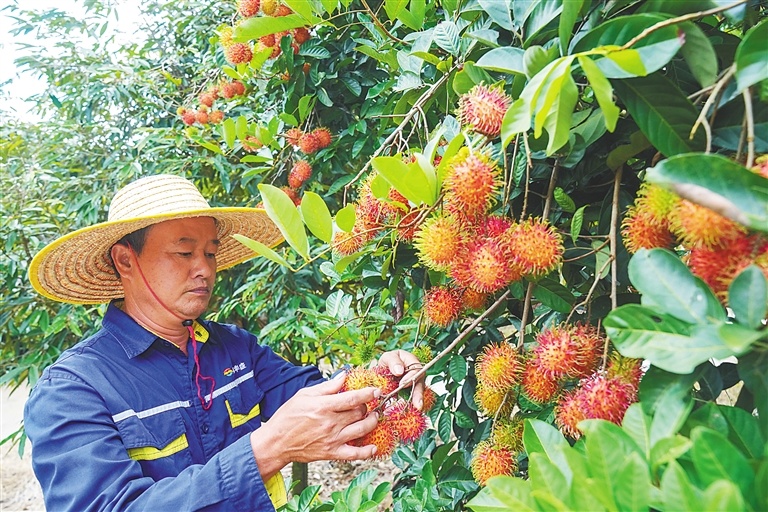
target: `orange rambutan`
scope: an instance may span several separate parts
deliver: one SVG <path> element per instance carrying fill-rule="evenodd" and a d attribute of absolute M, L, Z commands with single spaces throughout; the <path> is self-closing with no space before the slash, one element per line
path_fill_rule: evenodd
<path fill-rule="evenodd" d="M 476 132 L 494 138 L 500 135 L 502 120 L 511 103 L 511 98 L 499 87 L 490 87 L 479 84 L 460 97 L 458 113 L 461 124 L 469 127 Z"/>
<path fill-rule="evenodd" d="M 408 401 L 400 399 L 385 408 L 383 415 L 390 424 L 398 437 L 403 443 L 409 444 L 414 442 L 420 438 L 427 428 L 427 419 L 425 415 Z"/>
<path fill-rule="evenodd" d="M 231 99 L 237 95 L 237 87 L 231 82 L 223 82 L 219 88 L 219 95 L 226 99 Z"/>
<path fill-rule="evenodd" d="M 522 367 L 520 356 L 515 347 L 510 343 L 503 341 L 497 344 L 493 343 L 486 345 L 476 359 L 475 371 L 479 386 L 506 391 L 519 384 Z"/>
<path fill-rule="evenodd" d="M 557 379 L 550 376 L 547 372 L 543 372 L 537 365 L 529 361 L 525 366 L 522 374 L 521 385 L 524 396 L 529 400 L 537 404 L 544 404 L 553 400 L 559 392 L 561 387 Z"/>
<path fill-rule="evenodd" d="M 536 337 L 537 345 L 533 350 L 533 364 L 550 379 L 573 378 L 579 378 L 588 375 L 598 367 L 602 355 L 603 341 L 595 328 L 589 326 L 561 324 L 541 331 Z"/>
<path fill-rule="evenodd" d="M 253 56 L 251 48 L 247 43 L 242 43 L 234 42 L 225 48 L 224 51 L 226 60 L 231 64 L 235 65 L 249 63 Z"/>
<path fill-rule="evenodd" d="M 312 168 L 310 164 L 304 160 L 298 160 L 294 165 L 289 173 L 287 181 L 290 187 L 298 189 L 312 176 Z"/>
<path fill-rule="evenodd" d="M 193 110 L 184 110 L 181 114 L 181 118 L 185 125 L 192 126 L 196 121 L 196 116 L 197 112 Z"/>
<path fill-rule="evenodd" d="M 642 364 L 642 359 L 624 357 L 615 350 L 609 358 L 606 370 L 606 379 L 619 379 L 631 385 L 635 391 L 639 390 L 639 385 L 643 375 Z"/>
<path fill-rule="evenodd" d="M 447 270 L 459 251 L 462 243 L 462 232 L 459 225 L 454 218 L 448 215 L 439 213 L 430 217 L 422 223 L 418 232 L 414 238 L 414 244 L 420 262 L 430 268 L 437 270 Z"/>
<path fill-rule="evenodd" d="M 485 155 L 481 154 L 472 154 L 460 152 L 460 156 L 452 160 L 443 186 L 446 193 L 446 201 L 455 209 L 460 211 L 470 219 L 484 215 L 490 206 L 496 193 L 501 185 L 501 172 L 498 166 Z"/>
<path fill-rule="evenodd" d="M 628 252 L 633 254 L 641 249 L 664 248 L 668 248 L 672 246 L 674 242 L 674 238 L 668 227 L 668 223 L 662 223 L 656 222 L 653 216 L 645 210 L 632 206 L 628 208 L 627 213 L 622 222 L 622 228 L 621 233 L 624 244 Z"/>
<path fill-rule="evenodd" d="M 376 446 L 376 452 L 374 456 L 375 459 L 385 459 L 390 458 L 396 447 L 399 441 L 397 435 L 390 422 L 382 419 L 372 431 L 360 438 L 353 440 L 348 444 L 359 447 L 372 445 Z"/>
<path fill-rule="evenodd" d="M 659 225 L 668 226 L 670 214 L 677 205 L 680 199 L 675 193 L 659 185 L 647 182 L 643 182 L 638 191 L 638 196 L 635 201 L 635 207 L 647 213 L 653 222 Z"/>
<path fill-rule="evenodd" d="M 331 245 L 334 253 L 341 256 L 347 256 L 358 252 L 370 240 L 366 233 L 362 232 L 359 228 L 355 227 L 351 232 L 340 231 L 336 231 L 333 236 Z"/>
<path fill-rule="evenodd" d="M 208 107 L 212 107 L 215 99 L 215 95 L 208 91 L 201 93 L 198 97 L 199 102 L 203 105 L 207 106 Z"/>
<path fill-rule="evenodd" d="M 512 476 L 517 470 L 517 464 L 515 452 L 506 447 L 494 444 L 489 439 L 479 442 L 473 451 L 471 464 L 470 465 L 473 478 L 482 486 L 486 485 L 487 481 L 492 477 L 502 475 Z"/>
<path fill-rule="evenodd" d="M 373 366 L 372 370 L 376 376 L 375 382 L 376 388 L 378 386 L 384 396 L 396 390 L 399 384 L 399 378 L 393 375 L 388 367 L 383 365 Z"/>
<path fill-rule="evenodd" d="M 637 400 L 637 389 L 622 378 L 608 378 L 602 375 L 596 374 L 591 377 L 582 381 L 579 387 L 565 395 L 555 408 L 556 422 L 563 432 L 570 437 L 577 439 L 582 435 L 577 426 L 579 422 L 585 419 L 602 419 L 620 425 L 629 406 Z"/>
<path fill-rule="evenodd" d="M 479 311 L 484 310 L 488 299 L 488 294 L 467 287 L 462 290 L 462 303 L 464 311 L 468 312 L 473 311 Z"/>
<path fill-rule="evenodd" d="M 293 203 L 297 206 L 301 203 L 301 199 L 299 195 L 297 190 L 286 186 L 285 187 L 281 187 L 281 190 L 291 199 Z"/>
<path fill-rule="evenodd" d="M 208 124 L 209 120 L 209 116 L 207 112 L 203 110 L 198 110 L 196 113 L 196 122 L 202 125 L 204 125 Z"/>
<path fill-rule="evenodd" d="M 212 110 L 209 114 L 209 122 L 212 124 L 219 124 L 224 118 L 224 113 L 220 110 Z"/>
<path fill-rule="evenodd" d="M 248 135 L 245 139 L 241 141 L 243 148 L 244 149 L 249 152 L 254 152 L 263 147 L 263 143 L 261 142 L 259 138 L 253 135 Z"/>
<path fill-rule="evenodd" d="M 295 42 L 300 45 L 304 43 L 310 39 L 311 35 L 308 29 L 304 27 L 293 29 L 292 34 Z"/>
<path fill-rule="evenodd" d="M 408 242 L 412 242 L 420 226 L 419 220 L 422 210 L 415 209 L 403 215 L 397 224 L 397 233 L 396 235 L 398 240 Z"/>
<path fill-rule="evenodd" d="M 523 438 L 524 426 L 524 422 L 521 416 L 517 415 L 512 418 L 498 421 L 493 425 L 490 438 L 489 438 L 493 444 L 507 448 L 514 452 L 520 452 L 524 451 Z"/>
<path fill-rule="evenodd" d="M 292 14 L 293 14 L 293 12 L 287 5 L 281 4 L 277 7 L 276 13 L 275 11 L 274 16 L 278 17 L 285 16 Z"/>
<path fill-rule="evenodd" d="M 578 423 L 587 418 L 582 409 L 582 400 L 579 394 L 580 389 L 575 389 L 563 395 L 555 408 L 555 423 L 559 428 L 563 434 L 573 439 L 577 439 L 581 437 L 581 432 L 578 428 Z"/>
<path fill-rule="evenodd" d="M 437 395 L 431 387 L 424 385 L 423 398 L 422 412 L 426 413 L 430 411 L 435 405 L 437 401 Z"/>
<path fill-rule="evenodd" d="M 478 384 L 474 398 L 481 412 L 487 416 L 493 418 L 497 416 L 503 418 L 508 417 L 512 411 L 514 403 L 516 398 L 512 389 L 501 390 Z"/>
<path fill-rule="evenodd" d="M 306 154 L 311 154 L 315 152 L 320 148 L 320 144 L 316 136 L 312 133 L 306 133 L 301 135 L 297 141 L 297 145 L 302 152 Z"/>
<path fill-rule="evenodd" d="M 459 252 L 450 265 L 450 275 L 460 286 L 467 287 L 483 293 L 493 293 L 521 278 L 520 268 L 511 260 L 508 247 L 503 241 L 494 238 L 476 237 L 463 244 Z"/>
<path fill-rule="evenodd" d="M 259 12 L 260 4 L 260 0 L 237 0 L 237 8 L 238 12 L 242 17 L 246 18 L 255 16 Z"/>
<path fill-rule="evenodd" d="M 317 142 L 320 149 L 328 147 L 332 142 L 332 136 L 331 131 L 324 127 L 320 127 L 315 129 L 311 132 L 315 138 Z"/>
<path fill-rule="evenodd" d="M 287 143 L 291 145 L 297 145 L 299 138 L 305 133 L 299 128 L 291 128 L 284 133 L 284 137 Z"/>
<path fill-rule="evenodd" d="M 670 229 L 686 247 L 691 248 L 702 246 L 712 248 L 726 244 L 739 235 L 744 233 L 745 229 L 735 222 L 705 207 L 684 199 L 681 199 L 671 213 L 670 220 Z"/>
<path fill-rule="evenodd" d="M 710 248 L 704 247 L 694 247 L 690 252 L 686 261 L 693 274 L 701 278 L 725 304 L 726 301 L 728 289 L 734 278 L 747 266 L 755 262 L 768 277 L 768 261 L 765 261 L 768 253 L 768 241 L 757 235 L 748 236 L 744 233 L 740 233 L 730 240 L 726 246 Z"/>
<path fill-rule="evenodd" d="M 545 275 L 552 271 L 561 263 L 564 250 L 562 236 L 547 221 L 540 218 L 528 218 L 513 228 L 509 238 L 509 248 L 514 262 L 521 270 L 523 274 L 537 277 Z"/>
<path fill-rule="evenodd" d="M 431 323 L 440 327 L 446 327 L 459 317 L 462 309 L 460 295 L 457 289 L 447 286 L 438 285 L 432 287 L 426 292 L 424 300 L 424 310 L 427 318 Z"/>

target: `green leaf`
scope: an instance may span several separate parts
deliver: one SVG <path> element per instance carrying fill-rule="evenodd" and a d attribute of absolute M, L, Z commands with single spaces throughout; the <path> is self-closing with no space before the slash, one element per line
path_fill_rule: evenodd
<path fill-rule="evenodd" d="M 662 440 L 670 438 L 676 435 L 685 423 L 693 408 L 694 403 L 690 395 L 690 387 L 685 394 L 680 395 L 669 390 L 660 394 L 655 402 L 655 410 L 651 421 L 650 432 L 650 442 L 652 454 Z M 681 378 L 683 384 L 689 382 L 687 378 Z"/>
<path fill-rule="evenodd" d="M 609 273 L 611 269 L 609 264 L 610 256 L 610 249 L 608 247 L 598 240 L 594 240 L 590 245 L 595 252 L 595 273 L 599 272 L 599 278 L 604 279 Z"/>
<path fill-rule="evenodd" d="M 694 276 L 685 264 L 673 252 L 663 249 L 639 250 L 630 260 L 628 272 L 630 281 L 642 295 L 642 304 L 654 307 L 685 322 L 694 323 L 720 322 L 725 320 L 725 312 L 719 301 L 708 286 L 700 279 Z"/>
<path fill-rule="evenodd" d="M 546 455 L 539 452 L 535 452 L 529 455 L 529 477 L 534 491 L 538 494 L 549 494 L 553 496 L 566 496 L 569 489 L 569 485 L 562 473 L 558 468 Z"/>
<path fill-rule="evenodd" d="M 486 486 L 473 498 L 465 505 L 474 512 L 508 512 L 512 510 L 526 512 L 539 510 L 531 494 L 531 481 L 507 476 L 497 476 L 489 479 Z"/>
<path fill-rule="evenodd" d="M 248 133 L 248 122 L 246 117 L 241 115 L 237 117 L 235 126 L 237 139 L 239 140 L 243 140 L 247 137 Z"/>
<path fill-rule="evenodd" d="M 438 421 L 437 430 L 440 437 L 443 442 L 448 442 L 451 440 L 452 428 L 452 415 L 447 411 L 443 411 L 440 416 Z"/>
<path fill-rule="evenodd" d="M 343 232 L 351 232 L 356 221 L 356 209 L 354 203 L 351 203 L 338 211 L 335 217 L 336 224 Z"/>
<path fill-rule="evenodd" d="M 747 493 L 754 480 L 755 475 L 747 460 L 722 434 L 702 426 L 698 426 L 691 431 L 691 438 L 693 445 L 691 449 L 691 457 L 701 483 L 707 486 L 719 480 L 731 481 L 737 484 L 743 493 Z"/>
<path fill-rule="evenodd" d="M 570 312 L 572 306 L 575 301 L 575 298 L 569 289 L 552 279 L 545 279 L 536 283 L 533 292 L 533 296 L 546 306 L 550 307 L 554 310 L 562 313 L 566 313 Z"/>
<path fill-rule="evenodd" d="M 768 440 L 768 352 L 764 351 L 754 351 L 739 358 L 738 371 L 739 376 L 743 381 L 745 386 L 753 395 L 755 402 L 755 407 L 758 413 L 757 417 L 763 436 Z"/>
<path fill-rule="evenodd" d="M 644 510 L 648 508 L 652 491 L 652 485 L 648 466 L 644 459 L 636 452 L 632 452 L 627 456 L 624 466 L 618 473 L 618 484 L 614 491 L 617 503 L 620 510 Z"/>
<path fill-rule="evenodd" d="M 576 210 L 575 204 L 572 198 L 560 187 L 556 187 L 553 192 L 553 196 L 558 205 L 565 211 L 571 213 Z"/>
<path fill-rule="evenodd" d="M 454 354 L 451 358 L 449 362 L 449 372 L 451 376 L 456 383 L 460 383 L 466 378 L 467 374 L 467 368 L 466 361 L 463 357 L 458 354 Z"/>
<path fill-rule="evenodd" d="M 705 491 L 703 497 L 703 502 L 707 504 L 707 510 L 726 511 L 738 511 L 747 510 L 743 495 L 738 486 L 734 482 L 725 480 L 719 480 L 712 483 Z"/>
<path fill-rule="evenodd" d="M 748 458 L 757 460 L 763 456 L 765 448 L 765 442 L 760 430 L 757 419 L 750 413 L 738 407 L 719 405 L 718 409 L 726 420 L 729 428 L 728 439 Z"/>
<path fill-rule="evenodd" d="M 584 205 L 575 212 L 571 221 L 571 225 L 570 232 L 572 240 L 575 244 L 581 231 L 583 225 L 584 213 L 588 205 Z"/>
<path fill-rule="evenodd" d="M 702 87 L 707 87 L 714 84 L 718 73 L 718 65 L 717 56 L 711 42 L 704 32 L 696 25 L 692 23 L 684 23 L 679 26 L 685 32 L 685 43 L 681 49 L 681 53 L 693 75 Z"/>
<path fill-rule="evenodd" d="M 388 18 L 393 21 L 397 19 L 397 18 L 403 10 L 405 10 L 410 0 L 385 0 L 384 4 L 384 8 Z"/>
<path fill-rule="evenodd" d="M 371 162 L 374 169 L 381 175 L 399 192 L 408 199 L 417 205 L 424 203 L 430 206 L 435 203 L 437 196 L 436 183 L 430 183 L 430 180 L 423 169 L 417 165 L 407 165 L 398 157 L 376 157 Z"/>
<path fill-rule="evenodd" d="M 309 260 L 309 245 L 305 229 L 298 210 L 292 201 L 283 190 L 272 185 L 262 183 L 257 187 L 261 192 L 267 214 L 272 219 L 287 241 L 305 260 Z"/>
<path fill-rule="evenodd" d="M 434 42 L 442 49 L 454 56 L 458 56 L 461 51 L 461 39 L 458 28 L 455 23 L 448 21 L 443 21 L 434 28 L 433 37 Z"/>
<path fill-rule="evenodd" d="M 578 89 L 569 71 L 565 77 L 563 83 L 559 85 L 560 90 L 552 109 L 547 116 L 543 126 L 548 133 L 549 137 L 546 150 L 547 155 L 551 155 L 568 143 L 569 139 L 573 113 L 579 98 Z"/>
<path fill-rule="evenodd" d="M 646 77 L 623 80 L 616 80 L 612 82 L 615 92 L 624 103 L 628 111 L 648 140 L 662 153 L 668 157 L 682 153 L 702 151 L 705 147 L 703 131 L 698 131 L 692 140 L 688 137 L 698 116 L 698 111 L 676 85 L 663 75 L 657 73 Z"/>
<path fill-rule="evenodd" d="M 563 8 L 559 20 L 558 32 L 559 34 L 561 55 L 564 55 L 568 53 L 568 47 L 571 39 L 573 28 L 580 15 L 580 12 L 584 4 L 584 0 L 563 0 Z"/>
<path fill-rule="evenodd" d="M 651 448 L 650 439 L 650 432 L 651 418 L 644 412 L 640 403 L 633 403 L 627 410 L 622 421 L 622 427 L 625 431 L 634 441 L 647 458 L 649 458 Z"/>
<path fill-rule="evenodd" d="M 319 23 L 323 20 L 313 16 L 306 18 L 298 14 L 290 14 L 290 15 L 278 17 L 266 16 L 260 16 L 252 17 L 240 20 L 234 27 L 234 40 L 240 42 L 244 42 L 258 39 L 263 36 Z"/>
<path fill-rule="evenodd" d="M 523 44 L 524 48 L 529 46 L 535 42 L 544 42 L 549 33 L 550 23 L 558 17 L 562 10 L 562 0 L 550 0 L 546 2 L 535 2 L 529 10 L 525 19 L 523 32 L 526 36 Z"/>
<path fill-rule="evenodd" d="M 291 268 L 289 263 L 281 256 L 266 245 L 262 243 L 239 234 L 235 234 L 231 236 L 244 245 L 258 254 L 263 256 L 272 261 L 288 268 Z"/>
<path fill-rule="evenodd" d="M 494 22 L 503 28 L 509 30 L 513 30 L 513 22 L 510 16 L 512 12 L 509 0 L 478 0 L 478 3 L 481 7 L 491 18 Z"/>
<path fill-rule="evenodd" d="M 630 135 L 630 143 L 621 145 L 610 151 L 606 159 L 606 164 L 613 172 L 619 167 L 638 154 L 651 146 L 650 142 L 641 131 L 636 131 Z"/>
<path fill-rule="evenodd" d="M 225 118 L 221 125 L 222 136 L 224 139 L 228 147 L 233 148 L 235 143 L 236 137 L 235 121 L 231 118 Z"/>
<path fill-rule="evenodd" d="M 652 364 L 670 372 L 681 374 L 691 373 L 698 365 L 713 357 L 723 359 L 734 354 L 709 326 L 696 327 L 692 330 L 689 325 L 672 316 L 658 313 L 648 308 L 633 303 L 619 307 L 606 317 L 604 325 L 608 336 L 623 356 L 648 359 Z"/>
<path fill-rule="evenodd" d="M 502 145 L 506 148 L 515 136 L 528 130 L 531 125 L 531 121 L 530 104 L 522 97 L 514 101 L 505 114 L 502 121 L 501 130 Z"/>
<path fill-rule="evenodd" d="M 615 128 L 619 116 L 620 110 L 613 101 L 613 89 L 610 83 L 590 57 L 580 56 L 578 60 L 580 65 L 586 76 L 594 92 L 596 98 L 605 118 L 605 125 L 609 132 L 613 132 Z"/>
<path fill-rule="evenodd" d="M 660 495 L 661 501 L 665 506 L 660 508 L 664 510 L 702 510 L 705 508 L 702 501 L 703 493 L 692 484 L 688 476 L 678 462 L 672 460 L 668 465 L 661 478 L 660 485 Z"/>
<path fill-rule="evenodd" d="M 519 48 L 508 46 L 495 48 L 483 54 L 476 63 L 476 66 L 493 71 L 512 74 L 524 75 L 525 73 L 523 58 L 525 51 Z"/>
<path fill-rule="evenodd" d="M 663 406 L 681 410 L 692 406 L 692 389 L 699 377 L 700 370 L 688 375 L 679 375 L 665 371 L 652 365 L 644 375 L 640 383 L 639 395 L 644 414 L 655 417 Z M 651 437 L 651 447 L 659 439 Z M 678 430 L 674 430 L 669 435 L 674 434 Z M 666 430 L 658 427 L 657 431 Z"/>
<path fill-rule="evenodd" d="M 766 55 L 766 41 L 768 41 L 768 20 L 763 20 L 757 25 L 751 28 L 744 37 L 737 49 L 735 55 L 736 77 L 739 92 L 761 81 L 768 79 L 768 67 Z"/>
<path fill-rule="evenodd" d="M 316 11 L 313 7 L 314 2 L 305 0 L 283 0 L 286 5 L 297 14 L 301 16 L 306 20 L 318 20 L 314 15 Z"/>
<path fill-rule="evenodd" d="M 646 179 L 672 189 L 680 196 L 708 207 L 752 229 L 768 232 L 768 180 L 723 156 L 715 154 L 690 154 L 680 155 L 661 161 L 654 167 L 647 170 Z"/>
<path fill-rule="evenodd" d="M 676 460 L 690 450 L 692 443 L 689 439 L 681 435 L 676 435 L 672 437 L 665 437 L 658 440 L 651 451 L 650 459 L 652 464 L 652 468 L 655 473 L 656 469 Z"/>
<path fill-rule="evenodd" d="M 329 209 L 321 197 L 317 194 L 307 190 L 302 197 L 302 201 L 299 208 L 303 221 L 314 235 L 321 240 L 327 243 L 331 243 L 333 232 L 333 221 Z"/>
<path fill-rule="evenodd" d="M 559 431 L 549 424 L 538 419 L 526 418 L 525 423 L 523 437 L 524 446 L 529 456 L 534 453 L 541 453 L 548 457 L 564 474 L 565 478 L 569 481 L 573 478 L 563 451 L 571 447 L 568 442 Z"/>

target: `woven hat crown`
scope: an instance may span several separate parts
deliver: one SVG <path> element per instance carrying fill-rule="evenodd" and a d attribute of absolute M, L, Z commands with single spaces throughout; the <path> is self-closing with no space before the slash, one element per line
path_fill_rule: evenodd
<path fill-rule="evenodd" d="M 189 181 L 179 176 L 167 175 L 158 175 L 140 179 L 127 185 L 117 192 L 109 206 L 108 221 L 112 222 L 141 217 L 164 215 L 199 210 L 209 209 L 210 205 L 195 186 Z"/>

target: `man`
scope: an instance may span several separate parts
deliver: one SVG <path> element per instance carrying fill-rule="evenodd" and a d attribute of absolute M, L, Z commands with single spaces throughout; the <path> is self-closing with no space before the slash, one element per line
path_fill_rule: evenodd
<path fill-rule="evenodd" d="M 25 409 L 25 428 L 32 445 L 32 460 L 49 510 L 271 510 L 287 500 L 280 470 L 290 462 L 366 459 L 374 455 L 376 447 L 347 444 L 372 430 L 377 422 L 376 412 L 367 414 L 365 404 L 380 393 L 374 388 L 338 393 L 345 379 L 324 380 L 315 367 L 295 367 L 261 344 L 246 330 L 201 319 L 210 299 L 216 272 L 254 256 L 229 235 L 239 233 L 272 247 L 283 239 L 263 210 L 247 208 L 211 208 L 193 184 L 180 177 L 164 175 L 140 179 L 119 190 L 110 206 L 108 221 L 76 231 L 49 244 L 31 261 L 30 278 L 35 290 L 54 300 L 85 304 L 109 303 L 100 331 L 63 353 L 56 363 L 47 368 L 32 391 Z M 419 362 L 405 350 L 385 353 L 379 361 L 407 383 L 408 369 Z M 421 407 L 421 382 L 414 391 L 415 406 Z"/>

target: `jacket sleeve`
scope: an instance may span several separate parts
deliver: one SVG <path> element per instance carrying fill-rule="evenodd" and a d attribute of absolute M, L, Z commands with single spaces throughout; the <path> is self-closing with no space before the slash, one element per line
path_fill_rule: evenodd
<path fill-rule="evenodd" d="M 143 475 L 139 463 L 130 458 L 109 412 L 100 395 L 86 383 L 72 374 L 51 372 L 38 382 L 25 406 L 25 428 L 32 445 L 34 471 L 42 486 L 46 507 L 50 511 L 133 510 L 228 510 L 244 510 L 269 511 L 274 509 L 254 459 L 247 435 L 222 450 L 205 464 L 191 465 L 176 476 L 155 481 Z"/>

